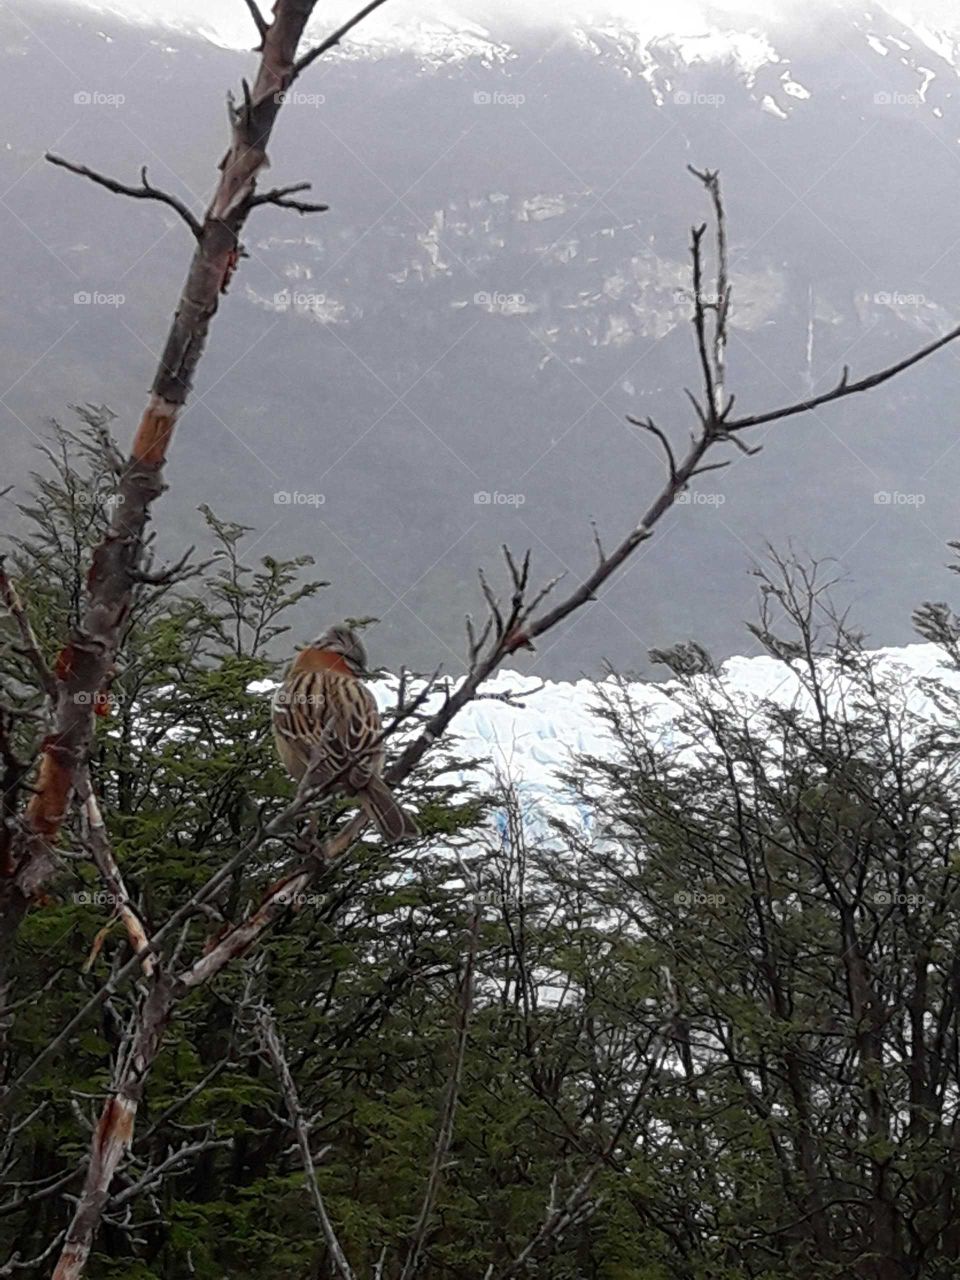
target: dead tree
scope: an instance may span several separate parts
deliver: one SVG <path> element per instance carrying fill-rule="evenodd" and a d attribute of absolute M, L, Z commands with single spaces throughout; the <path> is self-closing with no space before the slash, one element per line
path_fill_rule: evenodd
<path fill-rule="evenodd" d="M 153 503 L 163 490 L 163 470 L 179 414 L 187 400 L 212 319 L 243 253 L 240 234 L 251 210 L 266 203 L 300 212 L 320 212 L 327 207 L 292 198 L 310 185 L 301 183 L 257 193 L 257 182 L 267 162 L 267 147 L 286 92 L 303 71 L 383 2 L 374 0 L 319 44 L 298 56 L 302 35 L 317 0 L 277 0 L 271 21 L 265 20 L 253 0 L 248 0 L 261 40 L 261 58 L 253 86 L 243 83 L 242 101 L 230 104 L 231 141 L 219 165 L 220 175 L 213 198 L 201 222 L 177 198 L 150 185 L 143 168 L 139 187 L 126 185 L 86 167 L 49 154 L 46 159 L 119 194 L 162 202 L 179 213 L 197 243 L 130 454 L 118 469 L 118 498 L 108 533 L 94 555 L 87 582 L 87 600 L 82 619 L 59 653 L 52 676 L 43 678 L 54 706 L 54 727 L 43 741 L 38 773 L 21 828 L 6 855 L 0 880 L 0 992 L 4 989 L 11 948 L 24 912 L 57 867 L 56 840 L 76 793 L 77 782 L 89 748 L 96 700 L 109 682 L 119 640 L 141 572 L 146 528 Z"/>
<path fill-rule="evenodd" d="M 140 188 L 127 187 L 81 166 L 50 159 L 108 188 L 137 198 L 160 199 L 180 212 L 198 244 L 131 457 L 120 466 L 120 494 L 107 536 L 93 557 L 83 619 L 63 648 L 45 687 L 51 690 L 55 726 L 43 745 L 36 784 L 0 883 L 0 959 L 8 959 L 16 929 L 30 902 L 58 867 L 55 846 L 64 819 L 79 794 L 85 800 L 96 865 L 124 899 L 119 873 L 96 809 L 82 790 L 94 707 L 109 677 L 123 623 L 142 572 L 144 534 L 152 503 L 162 490 L 163 464 L 217 305 L 242 253 L 239 234 L 250 211 L 264 202 L 297 209 L 319 208 L 290 199 L 304 184 L 256 194 L 256 181 L 266 161 L 266 146 L 285 91 L 300 73 L 384 0 L 375 0 L 321 44 L 298 56 L 298 45 L 316 0 L 277 0 L 269 24 L 249 0 L 262 41 L 262 58 L 256 79 L 232 114 L 233 135 L 215 196 L 201 223 L 142 178 Z M 553 607 L 543 607 L 560 579 L 533 586 L 530 553 L 517 557 L 504 547 L 508 593 L 503 597 L 480 575 L 488 612 L 479 625 L 467 618 L 467 671 L 462 681 L 443 690 L 439 709 L 426 715 L 423 701 L 434 685 L 401 702 L 387 735 L 414 717 L 423 725 L 385 773 L 390 785 L 400 786 L 502 663 L 584 607 L 652 533 L 678 497 L 697 476 L 729 466 L 730 458 L 713 459 L 724 447 L 755 454 L 744 438 L 747 431 L 879 386 L 960 337 L 960 326 L 887 368 L 851 382 L 847 369 L 836 386 L 818 396 L 768 411 L 736 418 L 725 384 L 725 356 L 730 302 L 724 212 L 716 173 L 696 173 L 710 196 L 716 236 L 716 301 L 708 302 L 703 290 L 705 224 L 692 230 L 693 318 L 702 387 L 699 397 L 689 393 L 697 421 L 684 454 L 677 454 L 668 432 L 649 418 L 632 422 L 655 438 L 664 453 L 667 477 L 645 511 L 609 553 L 595 534 L 595 568 Z M 53 1280 L 79 1280 L 97 1231 L 110 1202 L 111 1185 L 133 1139 L 137 1110 L 171 1018 L 191 994 L 250 951 L 317 877 L 351 850 L 367 823 L 361 814 L 294 863 L 253 909 L 200 954 L 181 962 L 184 927 L 265 844 L 295 823 L 317 794 L 307 774 L 294 798 L 147 939 L 132 911 L 126 921 L 134 954 L 57 1035 L 0 1099 L 6 1110 L 41 1065 L 64 1046 L 83 1021 L 123 986 L 140 977 L 144 986 L 131 1038 L 94 1131 L 83 1184 Z M 551 1208 L 537 1238 L 502 1275 L 512 1275 L 584 1210 L 594 1173 L 589 1171 L 571 1198 Z M 446 1120 L 438 1140 L 438 1162 L 451 1139 Z M 423 1217 L 425 1231 L 434 1190 L 428 1188 Z"/>

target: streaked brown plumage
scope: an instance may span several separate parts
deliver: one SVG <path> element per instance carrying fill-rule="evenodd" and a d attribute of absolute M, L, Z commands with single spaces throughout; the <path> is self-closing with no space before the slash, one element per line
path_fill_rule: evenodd
<path fill-rule="evenodd" d="M 358 635 L 345 624 L 332 627 L 297 654 L 274 698 L 272 710 L 273 732 L 279 755 L 294 780 L 299 781 L 310 766 L 316 786 L 327 784 L 333 789 L 358 798 L 388 843 L 419 835 L 415 821 L 401 808 L 381 776 L 383 753 L 378 741 L 382 728 L 377 702 L 361 678 L 366 674 L 366 654 Z"/>

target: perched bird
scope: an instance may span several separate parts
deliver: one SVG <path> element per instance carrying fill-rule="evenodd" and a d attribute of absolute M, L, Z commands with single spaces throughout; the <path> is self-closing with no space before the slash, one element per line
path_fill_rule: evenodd
<path fill-rule="evenodd" d="M 380 744 L 381 722 L 377 703 L 362 678 L 367 674 L 365 649 L 357 633 L 344 623 L 330 628 L 301 651 L 290 666 L 272 704 L 273 733 L 280 758 L 291 776 L 299 782 L 309 767 L 314 783 L 357 797 L 388 843 L 419 835 L 417 824 L 398 804 L 387 784 L 382 780 L 383 750 Z"/>

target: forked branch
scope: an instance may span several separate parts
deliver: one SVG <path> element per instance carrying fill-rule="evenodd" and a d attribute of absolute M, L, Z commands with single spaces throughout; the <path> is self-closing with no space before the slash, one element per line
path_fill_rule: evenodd
<path fill-rule="evenodd" d="M 87 178 L 111 192 L 134 198 L 152 200 L 162 203 L 173 209 L 189 227 L 194 237 L 199 241 L 202 236 L 202 224 L 179 198 L 150 184 L 147 179 L 147 169 L 145 165 L 140 170 L 141 183 L 139 187 L 125 184 L 85 166 L 67 160 L 52 153 L 46 153 L 44 158 L 53 165 Z"/>
<path fill-rule="evenodd" d="M 265 205 L 271 205 L 294 210 L 302 214 L 326 212 L 330 207 L 326 204 L 292 200 L 288 198 L 295 193 L 312 189 L 308 181 L 284 187 L 275 188 L 266 192 L 255 195 L 248 201 L 248 208 L 253 208 Z"/>

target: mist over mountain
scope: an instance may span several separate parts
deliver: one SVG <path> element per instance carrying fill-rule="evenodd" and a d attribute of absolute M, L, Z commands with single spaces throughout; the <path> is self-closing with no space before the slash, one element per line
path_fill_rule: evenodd
<path fill-rule="evenodd" d="M 308 219 L 272 208 L 256 212 L 166 473 L 170 488 L 157 508 L 160 544 L 172 554 L 204 536 L 199 503 L 253 527 L 246 555 L 311 553 L 331 587 L 303 613 L 302 640 L 332 616 L 378 614 L 370 645 L 378 662 L 459 668 L 463 612 L 479 609 L 475 567 L 498 574 L 499 543 L 532 550 L 535 576 L 579 575 L 594 557 L 590 519 L 610 545 L 634 524 L 662 481 L 662 459 L 625 417 L 650 415 L 680 443 L 693 423 L 683 388 L 697 386 L 689 291 L 689 228 L 709 211 L 687 164 L 720 169 L 726 197 L 734 293 L 728 382 L 743 412 L 762 410 L 885 365 L 960 321 L 960 234 L 957 229 L 960 41 L 884 11 L 837 4 L 818 9 L 802 31 L 771 14 L 764 26 L 723 13 L 697 36 L 639 35 L 625 26 L 558 23 L 548 39 L 504 14 L 499 25 L 420 23 L 403 45 L 373 39 L 313 68 L 297 84 L 271 145 L 273 183 L 308 181 L 331 211 Z M 126 443 L 141 406 L 192 247 L 185 228 L 167 208 L 118 198 L 42 162 L 47 149 L 132 183 L 141 168 L 201 212 L 226 140 L 224 94 L 250 72 L 254 58 L 189 35 L 68 8 L 14 2 L 0 11 L 0 62 L 12 119 L 0 150 L 0 217 L 7 251 L 0 262 L 0 407 L 8 483 L 25 479 L 49 415 L 69 422 L 68 403 L 107 403 Z M 648 649 L 694 636 L 721 657 L 741 650 L 755 585 L 747 571 L 768 540 L 840 562 L 857 615 L 877 645 L 909 641 L 911 608 L 947 592 L 944 543 L 956 536 L 957 357 L 950 349 L 881 389 L 755 434 L 764 452 L 704 478 L 599 600 L 557 631 L 523 668 L 560 679 L 599 672 L 603 660 L 645 674 Z"/>

